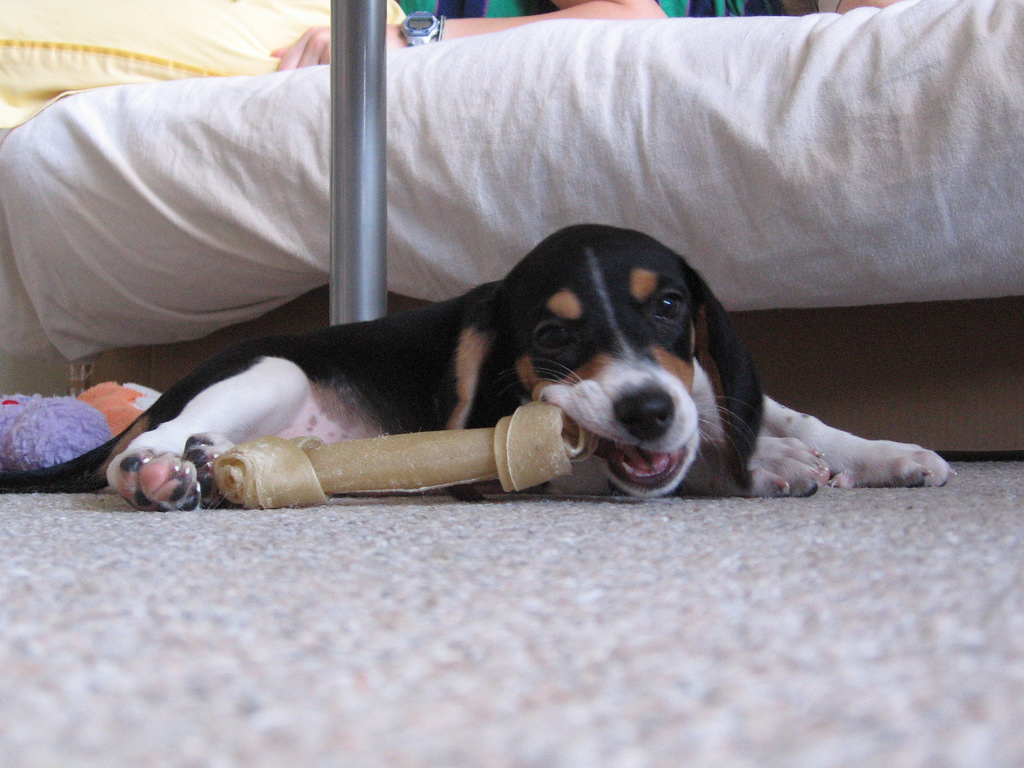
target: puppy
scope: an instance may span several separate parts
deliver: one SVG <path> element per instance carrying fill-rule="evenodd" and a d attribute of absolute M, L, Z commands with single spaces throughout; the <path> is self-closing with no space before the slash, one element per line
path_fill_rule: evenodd
<path fill-rule="evenodd" d="M 805 495 L 825 482 L 840 486 L 942 485 L 951 471 L 940 457 L 917 446 L 864 440 L 787 409 L 764 396 L 753 365 L 723 309 L 702 279 L 668 248 L 639 232 L 594 225 L 567 227 L 543 241 L 501 281 L 486 284 L 450 301 L 368 322 L 333 327 L 299 336 L 262 338 L 219 353 L 174 385 L 122 435 L 73 461 L 40 471 L 0 474 L 0 491 L 78 492 L 111 486 L 139 510 L 185 510 L 220 503 L 210 467 L 215 457 L 234 444 L 262 435 L 314 435 L 330 442 L 413 431 L 489 427 L 529 399 L 546 399 L 600 439 L 596 453 L 606 485 L 637 498 L 674 494 Z"/>

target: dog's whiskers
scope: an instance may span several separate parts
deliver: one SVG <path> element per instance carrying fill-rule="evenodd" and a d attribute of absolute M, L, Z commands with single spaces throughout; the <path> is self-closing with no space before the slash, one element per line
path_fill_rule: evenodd
<path fill-rule="evenodd" d="M 554 384 L 567 384 L 572 385 L 580 383 L 583 379 L 577 372 L 566 366 L 551 361 L 547 361 L 533 370 L 538 382 Z M 513 368 L 502 370 L 497 376 L 499 382 L 506 382 L 499 390 L 499 395 L 504 395 L 517 386 L 523 386 L 524 382 L 520 379 L 519 372 Z"/>
<path fill-rule="evenodd" d="M 555 384 L 563 384 L 574 385 L 583 381 L 583 378 L 574 370 L 569 367 L 553 361 L 547 361 L 535 369 L 535 373 L 540 381 Z"/>
<path fill-rule="evenodd" d="M 503 396 L 523 385 L 516 369 L 507 369 L 500 372 L 496 376 L 498 383 L 502 384 L 497 391 L 497 396 Z"/>
<path fill-rule="evenodd" d="M 756 441 L 757 433 L 749 427 L 741 417 L 725 405 L 716 404 L 715 408 L 718 415 L 719 423 L 724 426 L 731 425 L 733 429 L 724 429 L 718 437 L 725 440 L 728 448 L 738 451 L 741 446 L 737 445 L 740 438 L 748 438 L 752 442 Z M 713 441 L 716 436 L 711 434 L 704 426 L 708 423 L 702 418 L 699 423 L 700 436 L 702 441 Z"/>

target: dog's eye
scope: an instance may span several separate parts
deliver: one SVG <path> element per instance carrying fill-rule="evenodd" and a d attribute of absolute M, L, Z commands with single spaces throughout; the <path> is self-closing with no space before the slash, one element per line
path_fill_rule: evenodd
<path fill-rule="evenodd" d="M 539 324 L 535 329 L 533 335 L 534 344 L 540 350 L 549 352 L 559 350 L 569 345 L 572 341 L 572 334 L 562 321 L 554 320 L 547 320 Z"/>
<path fill-rule="evenodd" d="M 653 308 L 654 315 L 659 319 L 669 321 L 678 319 L 683 313 L 685 301 L 682 295 L 675 291 L 666 291 L 656 298 Z"/>

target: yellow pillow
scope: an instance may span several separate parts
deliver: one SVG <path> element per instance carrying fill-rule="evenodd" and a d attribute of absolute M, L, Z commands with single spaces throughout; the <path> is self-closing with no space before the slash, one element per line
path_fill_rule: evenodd
<path fill-rule="evenodd" d="M 329 26 L 331 0 L 99 0 L 81 3 L 64 0 L 5 0 L 0 22 L 0 128 L 19 125 L 63 93 L 99 86 L 214 75 L 264 74 L 276 70 L 278 61 L 269 54 L 296 41 L 311 26 Z M 388 24 L 400 23 L 404 15 L 395 0 L 386 0 Z"/>

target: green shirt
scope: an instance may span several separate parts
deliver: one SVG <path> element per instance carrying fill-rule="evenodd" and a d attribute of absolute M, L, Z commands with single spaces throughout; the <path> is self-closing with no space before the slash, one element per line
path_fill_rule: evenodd
<path fill-rule="evenodd" d="M 399 0 L 402 9 L 407 13 L 414 11 L 426 11 L 451 18 L 470 17 L 513 17 L 533 15 L 558 10 L 549 0 Z M 674 17 L 697 16 L 726 16 L 775 15 L 783 12 L 778 0 L 660 0 L 660 4 L 667 16 Z"/>
<path fill-rule="evenodd" d="M 514 17 L 532 15 L 557 10 L 556 6 L 546 0 L 490 0 L 486 4 L 486 17 Z M 443 4 L 433 0 L 399 0 L 402 9 L 407 13 L 414 11 L 427 11 L 433 13 L 438 12 L 438 6 Z M 454 18 L 462 14 L 452 14 Z"/>

